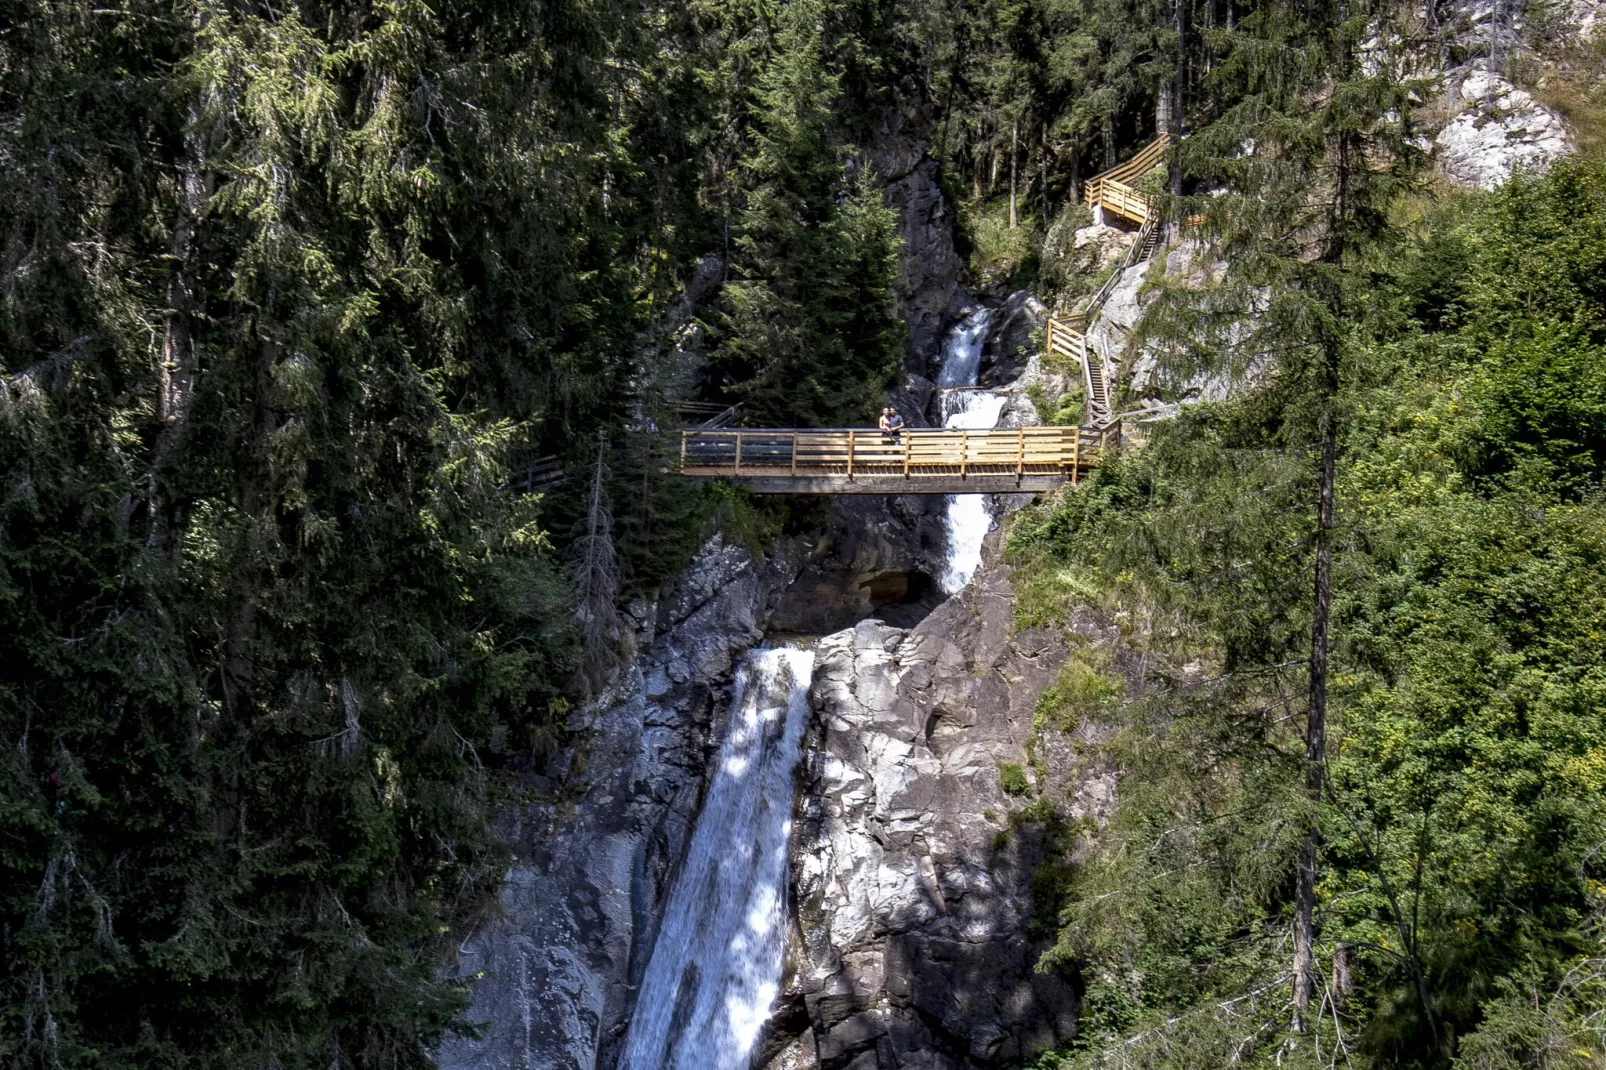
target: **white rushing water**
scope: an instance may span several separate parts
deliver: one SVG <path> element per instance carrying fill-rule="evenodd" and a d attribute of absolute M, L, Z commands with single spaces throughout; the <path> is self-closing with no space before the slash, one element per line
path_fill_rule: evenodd
<path fill-rule="evenodd" d="M 993 310 L 982 308 L 972 313 L 955 325 L 944 344 L 941 365 L 938 376 L 938 386 L 945 389 L 976 385 L 983 345 Z"/>
<path fill-rule="evenodd" d="M 947 553 L 939 583 L 945 594 L 953 594 L 968 584 L 980 563 L 983 541 L 993 523 L 986 496 L 981 494 L 949 495 L 945 518 Z M 976 385 L 981 353 L 992 314 L 988 308 L 973 313 L 955 326 L 944 346 L 943 362 L 939 374 L 939 386 L 950 389 Z M 967 391 L 943 395 L 944 426 L 949 428 L 988 429 L 995 427 L 1007 399 L 999 394 Z"/>
<path fill-rule="evenodd" d="M 815 655 L 809 650 L 781 647 L 750 650 L 739 668 L 729 730 L 683 868 L 669 894 L 661 929 L 637 996 L 637 1004 L 617 1067 L 621 1070 L 748 1070 L 751 1050 L 779 992 L 785 936 L 785 888 L 795 771 L 800 755 Z"/>

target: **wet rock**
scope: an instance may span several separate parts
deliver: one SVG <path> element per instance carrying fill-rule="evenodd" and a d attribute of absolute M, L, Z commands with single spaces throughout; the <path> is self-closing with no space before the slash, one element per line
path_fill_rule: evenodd
<path fill-rule="evenodd" d="M 672 870 L 683 853 L 703 792 L 717 712 L 724 713 L 733 658 L 759 640 L 779 597 L 805 563 L 806 547 L 791 541 L 764 560 L 715 536 L 651 612 L 645 605 L 636 616 L 646 632 L 641 651 L 613 691 L 574 715 L 587 744 L 568 777 L 562 802 L 512 806 L 499 817 L 500 833 L 517 856 L 500 896 L 501 916 L 464 941 L 452 976 L 476 979 L 468 1020 L 486 1023 L 483 1039 L 453 1038 L 438 1053 L 443 1070 L 586 1070 L 611 1065 L 656 933 L 656 924 Z"/>
<path fill-rule="evenodd" d="M 1047 321 L 1047 307 L 1029 290 L 1020 290 L 1010 295 L 994 313 L 983 347 L 979 384 L 985 386 L 1001 386 L 1020 377 L 1030 360 L 1041 348 L 1041 333 Z"/>
<path fill-rule="evenodd" d="M 936 384 L 923 376 L 906 374 L 900 387 L 889 391 L 888 403 L 898 410 L 910 427 L 920 428 L 933 426 L 939 422 L 940 414 L 937 410 L 936 401 L 939 392 Z"/>
<path fill-rule="evenodd" d="M 823 635 L 870 617 L 905 626 L 916 623 L 943 600 L 935 579 L 941 572 L 946 538 L 943 527 L 944 496 L 937 495 L 909 495 L 896 497 L 843 496 L 830 500 L 818 524 L 827 533 L 816 542 L 811 558 L 795 583 L 786 590 L 769 621 L 770 630 L 780 633 Z"/>
<path fill-rule="evenodd" d="M 935 115 L 917 87 L 908 87 L 897 102 L 884 107 L 866 151 L 869 164 L 884 186 L 887 203 L 897 212 L 899 234 L 903 241 L 899 272 L 893 287 L 896 312 L 908 323 L 905 367 L 909 373 L 934 380 L 936 372 L 931 359 L 940 352 L 941 339 L 966 296 L 960 288 L 968 273 L 953 241 L 955 218 L 938 181 L 939 166 L 927 151 L 935 125 Z"/>

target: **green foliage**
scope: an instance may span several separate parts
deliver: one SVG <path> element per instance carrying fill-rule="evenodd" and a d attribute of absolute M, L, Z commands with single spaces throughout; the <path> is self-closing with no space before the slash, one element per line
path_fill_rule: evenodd
<path fill-rule="evenodd" d="M 599 431 L 612 430 L 615 534 L 626 591 L 650 588 L 686 554 L 707 518 L 704 500 L 668 477 L 644 426 L 663 393 L 638 354 L 658 340 L 691 258 L 718 246 L 697 182 L 718 101 L 696 78 L 699 42 L 674 12 L 621 12 L 582 4 L 249 5 L 136 3 L 97 9 L 42 1 L 20 8 L 0 39 L 0 245 L 8 282 L 0 293 L 0 724 L 0 1061 L 9 1066 L 421 1067 L 465 1004 L 465 987 L 440 975 L 452 934 L 482 919 L 506 861 L 487 824 L 504 790 L 500 761 L 534 769 L 568 745 L 565 696 L 575 665 L 572 589 L 557 559 L 585 510 L 583 489 L 520 493 L 526 463 L 548 454 L 592 462 Z"/>
<path fill-rule="evenodd" d="M 830 42 L 824 35 L 828 5 L 822 0 L 794 0 L 780 9 L 773 44 L 757 83 L 754 145 L 740 166 L 745 203 L 738 222 L 732 281 L 724 287 L 725 314 L 716 325 L 722 337 L 713 364 L 745 404 L 748 422 L 774 426 L 826 427 L 869 422 L 902 358 L 904 327 L 892 313 L 891 292 L 899 250 L 894 217 L 867 165 L 847 165 L 838 117 L 841 71 L 830 58 Z"/>
<path fill-rule="evenodd" d="M 1042 692 L 1038 700 L 1035 717 L 1038 724 L 1051 724 L 1063 732 L 1086 720 L 1096 720 L 1111 709 L 1112 705 L 1125 695 L 1125 685 L 1121 680 L 1099 672 L 1078 659 L 1074 658 L 1067 663 L 1058 679 Z"/>
<path fill-rule="evenodd" d="M 1084 417 L 1084 393 L 1080 385 L 1061 394 L 1056 401 L 1051 401 L 1040 382 L 1032 382 L 1026 389 L 1027 398 L 1031 401 L 1042 424 L 1057 426 L 1078 426 Z"/>
<path fill-rule="evenodd" d="M 1592 1066 L 1606 1055 L 1599 1014 L 1606 979 L 1606 807 L 1601 803 L 1606 751 L 1606 508 L 1601 499 L 1599 316 L 1606 307 L 1593 257 L 1605 234 L 1599 162 L 1585 159 L 1436 213 L 1407 253 L 1375 264 L 1338 407 L 1347 428 L 1340 453 L 1332 715 L 1325 791 L 1314 803 L 1300 792 L 1303 606 L 1309 460 L 1270 451 L 1264 394 L 1191 410 L 1151 438 L 1149 447 L 1018 523 L 1010 538 L 1039 622 L 1058 618 L 1093 586 L 1092 605 L 1120 615 L 1126 640 L 1146 666 L 1146 686 L 1102 719 L 1119 729 L 1104 757 L 1122 770 L 1119 805 L 1069 884 L 1056 958 L 1087 962 L 1089 1031 L 1059 1066 L 1323 1065 L 1335 1058 L 1393 1067 Z M 1312 1043 L 1289 1043 L 1285 1029 L 1289 873 L 1302 828 L 1314 820 L 1322 831 L 1318 954 L 1328 986 Z M 1348 988 L 1331 988 L 1341 960 Z"/>
<path fill-rule="evenodd" d="M 1001 761 L 997 763 L 1001 789 L 1008 795 L 1017 797 L 1027 795 L 1031 789 L 1031 784 L 1021 764 Z"/>
<path fill-rule="evenodd" d="M 1035 280 L 1043 235 L 1035 217 L 1017 215 L 1016 226 L 1010 226 L 1008 199 L 995 199 L 973 204 L 961 204 L 959 216 L 964 238 L 969 248 L 971 275 L 983 286 L 991 285 L 1013 290 L 1028 286 Z"/>

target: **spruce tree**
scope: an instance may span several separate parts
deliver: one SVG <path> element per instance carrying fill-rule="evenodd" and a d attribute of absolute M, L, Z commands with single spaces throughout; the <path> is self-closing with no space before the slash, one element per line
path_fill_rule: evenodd
<path fill-rule="evenodd" d="M 1299 851 L 1293 905 L 1294 1030 L 1305 1032 L 1315 983 L 1316 902 L 1320 841 L 1315 815 L 1325 788 L 1337 454 L 1346 361 L 1359 353 L 1353 321 L 1376 258 L 1392 239 L 1387 214 L 1419 177 L 1424 159 L 1414 137 L 1412 85 L 1405 74 L 1405 43 L 1393 8 L 1342 2 L 1305 8 L 1266 4 L 1250 12 L 1212 42 L 1224 58 L 1205 88 L 1232 106 L 1197 132 L 1180 156 L 1197 180 L 1222 183 L 1224 194 L 1203 199 L 1207 253 L 1225 260 L 1225 276 L 1200 307 L 1207 318 L 1187 317 L 1230 363 L 1265 382 L 1265 428 L 1284 449 L 1311 450 L 1313 511 L 1303 786 L 1311 804 L 1311 824 Z"/>
<path fill-rule="evenodd" d="M 1214 65 L 1188 104 L 1191 134 L 1178 150 L 1184 193 L 1161 202 L 1172 221 L 1202 212 L 1203 224 L 1170 254 L 1159 297 L 1144 318 L 1142 338 L 1159 355 L 1162 379 L 1183 392 L 1206 380 L 1234 385 L 1234 400 L 1189 411 L 1154 431 L 1144 455 L 1085 490 L 1069 510 L 1078 531 L 1099 531 L 1100 574 L 1117 577 L 1120 601 L 1139 614 L 1146 676 L 1133 695 L 1118 755 L 1141 774 L 1123 779 L 1123 817 L 1100 835 L 1098 876 L 1067 906 L 1064 957 L 1153 941 L 1152 963 L 1192 937 L 1216 950 L 1193 979 L 1157 965 L 1146 983 L 1190 1009 L 1174 1026 L 1147 1028 L 1119 1058 L 1136 1064 L 1186 1035 L 1222 1059 L 1281 1047 L 1267 1023 L 1292 1031 L 1296 1050 L 1309 1054 L 1321 981 L 1320 872 L 1336 820 L 1327 781 L 1336 543 L 1345 518 L 1336 480 L 1348 398 L 1367 374 L 1366 297 L 1391 241 L 1386 214 L 1416 187 L 1422 168 L 1402 39 L 1392 10 L 1339 3 L 1238 7 L 1233 28 L 1206 31 Z M 1408 924 L 1390 937 L 1419 981 Z M 1169 900 L 1180 917 L 1145 914 Z M 1235 941 L 1214 945 L 1212 937 L 1240 927 Z M 1317 1044 L 1332 1045 L 1331 1018 Z"/>
<path fill-rule="evenodd" d="M 0 778 L 0 1061 L 30 1066 L 422 1067 L 467 1000 L 439 971 L 455 932 L 482 918 L 505 860 L 488 827 L 502 762 L 540 760 L 530 741 L 555 737 L 577 660 L 571 597 L 548 535 L 553 504 L 517 490 L 512 462 L 566 446 L 575 428 L 614 422 L 644 307 L 678 283 L 639 269 L 685 253 L 665 236 L 694 206 L 695 185 L 654 182 L 657 113 L 685 107 L 632 18 L 582 5 L 242 5 L 142 3 L 98 9 L 38 2 L 0 36 L 0 242 L 10 281 L 0 296 L 0 722 L 7 741 Z"/>
<path fill-rule="evenodd" d="M 824 0 L 792 0 L 777 11 L 773 42 L 756 86 L 753 144 L 740 167 L 744 204 L 739 221 L 730 281 L 724 289 L 725 314 L 717 325 L 722 337 L 713 362 L 746 407 L 747 422 L 785 426 L 836 426 L 869 419 L 902 359 L 902 326 L 892 312 L 891 287 L 898 266 L 895 220 L 867 166 L 848 158 L 837 113 L 842 103 L 839 68 L 831 61 L 832 44 L 824 34 L 834 24 Z"/>

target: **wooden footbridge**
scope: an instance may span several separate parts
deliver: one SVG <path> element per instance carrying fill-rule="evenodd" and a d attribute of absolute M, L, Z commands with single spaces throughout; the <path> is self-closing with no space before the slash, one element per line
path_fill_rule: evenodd
<path fill-rule="evenodd" d="M 1072 483 L 1097 463 L 1100 452 L 1119 441 L 1119 430 L 1045 426 L 994 430 L 912 429 L 891 437 L 873 429 L 693 429 L 682 432 L 680 469 L 682 476 L 731 478 L 753 492 L 823 494 L 1027 493 L 1048 490 Z"/>
<path fill-rule="evenodd" d="M 1123 427 L 1112 412 L 1113 355 L 1099 355 L 1086 338 L 1123 271 L 1154 256 L 1159 244 L 1159 215 L 1154 199 L 1137 187 L 1141 180 L 1162 164 L 1171 140 L 1164 133 L 1126 162 L 1091 178 L 1083 190 L 1098 223 L 1137 229 L 1126 254 L 1100 288 L 1074 312 L 1049 319 L 1046 335 L 1048 352 L 1077 361 L 1083 370 L 1088 426 L 978 430 L 913 428 L 893 437 L 872 429 L 737 429 L 721 426 L 718 419 L 682 432 L 679 472 L 687 477 L 727 477 L 757 493 L 880 494 L 1032 493 L 1071 484 L 1097 464 L 1102 452 L 1123 442 Z"/>

